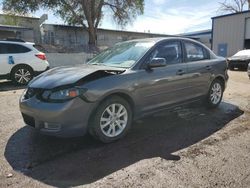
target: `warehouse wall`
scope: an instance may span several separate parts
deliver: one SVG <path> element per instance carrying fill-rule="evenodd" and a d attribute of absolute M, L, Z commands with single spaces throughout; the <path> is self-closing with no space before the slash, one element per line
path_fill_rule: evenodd
<path fill-rule="evenodd" d="M 30 28 L 30 30 L 26 31 L 25 30 L 25 35 L 23 31 L 21 34 L 24 40 L 31 42 L 39 43 L 41 42 L 41 38 L 40 27 L 41 22 L 39 18 L 28 17 L 22 16 L 16 16 L 12 15 L 0 14 L 0 24 L 5 25 L 19 26 L 21 27 Z M 11 35 L 6 38 L 11 37 L 12 37 L 12 35 Z M 26 36 L 23 36 L 24 35 Z"/>
<path fill-rule="evenodd" d="M 51 68 L 61 66 L 71 66 L 80 65 L 86 63 L 88 59 L 93 58 L 93 54 L 83 53 L 46 53 L 47 58 Z"/>
<path fill-rule="evenodd" d="M 226 56 L 231 56 L 240 50 L 244 49 L 245 33 L 245 22 L 246 18 L 250 17 L 250 12 L 243 12 L 245 13 L 231 15 L 222 17 L 217 17 L 213 18 L 213 42 L 212 49 L 218 56 L 223 50 L 224 49 Z"/>
<path fill-rule="evenodd" d="M 129 40 L 145 38 L 160 37 L 167 37 L 168 35 L 155 34 L 149 33 L 140 33 L 132 32 L 120 31 L 116 31 L 100 29 L 97 32 L 97 44 L 100 46 L 105 46 L 110 47 L 114 45 L 116 43 Z"/>
<path fill-rule="evenodd" d="M 13 31 L 1 31 L 0 29 L 0 40 L 3 40 L 7 38 L 12 38 L 16 37 L 16 33 Z"/>
<path fill-rule="evenodd" d="M 72 48 L 80 46 L 82 47 L 88 45 L 88 32 L 81 27 L 78 27 L 63 25 L 43 24 L 41 27 L 42 40 L 43 44 L 57 45 L 69 48 Z M 98 29 L 97 32 L 97 45 L 100 46 L 110 47 L 114 45 L 115 43 L 128 40 L 141 38 L 160 37 L 166 37 L 170 35 L 157 34 L 147 33 L 128 32 L 126 31 L 118 31 L 112 30 Z"/>

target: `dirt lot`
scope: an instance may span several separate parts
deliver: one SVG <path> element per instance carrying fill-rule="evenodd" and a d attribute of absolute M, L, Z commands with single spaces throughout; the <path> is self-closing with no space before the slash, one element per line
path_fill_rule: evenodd
<path fill-rule="evenodd" d="M 46 187 L 50 186 L 63 187 L 79 186 L 100 187 L 238 187 L 250 187 L 250 81 L 245 72 L 229 72 L 230 78 L 223 102 L 218 109 L 210 111 L 200 107 L 196 107 L 181 109 L 171 113 L 163 113 L 134 123 L 133 127 L 128 136 L 118 142 L 106 145 L 100 143 L 87 136 L 83 138 L 65 139 L 53 138 L 40 135 L 33 131 L 30 127 L 24 126 L 18 107 L 18 100 L 23 88 L 16 88 L 5 82 L 0 83 L 0 170 L 0 187 Z"/>

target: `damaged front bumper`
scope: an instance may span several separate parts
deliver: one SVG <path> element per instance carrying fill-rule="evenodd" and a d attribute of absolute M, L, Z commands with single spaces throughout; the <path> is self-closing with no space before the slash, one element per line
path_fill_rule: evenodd
<path fill-rule="evenodd" d="M 61 103 L 48 103 L 38 100 L 35 96 L 26 100 L 21 96 L 20 103 L 20 110 L 22 114 L 24 122 L 28 125 L 38 130 L 43 134 L 54 136 L 63 137 L 70 137 L 83 136 L 87 131 L 88 123 L 90 115 L 94 107 L 94 103 L 88 103 L 77 97 L 69 101 Z"/>

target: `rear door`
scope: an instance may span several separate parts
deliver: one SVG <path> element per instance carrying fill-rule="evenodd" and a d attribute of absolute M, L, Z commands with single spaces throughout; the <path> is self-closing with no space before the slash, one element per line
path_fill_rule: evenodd
<path fill-rule="evenodd" d="M 210 57 L 208 50 L 201 45 L 197 43 L 191 41 L 183 41 L 185 53 L 184 58 L 187 65 L 187 72 L 188 80 L 189 90 L 187 91 L 190 98 L 195 98 L 206 94 L 208 90 L 209 85 L 212 73 L 212 65 Z"/>
<path fill-rule="evenodd" d="M 155 68 L 151 70 L 142 69 L 137 72 L 138 78 L 138 86 L 137 95 L 139 103 L 139 109 L 143 112 L 151 111 L 152 110 L 165 107 L 172 104 L 177 103 L 186 99 L 185 89 L 187 86 L 187 81 L 186 77 L 187 65 L 183 61 L 183 55 L 182 51 L 181 42 L 176 40 L 165 42 L 157 46 L 150 54 L 145 61 L 145 66 L 152 58 L 165 58 L 167 63 L 167 67 L 161 67 Z"/>

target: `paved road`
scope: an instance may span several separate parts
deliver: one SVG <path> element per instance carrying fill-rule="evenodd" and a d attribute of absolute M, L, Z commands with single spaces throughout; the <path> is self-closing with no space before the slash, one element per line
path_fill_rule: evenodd
<path fill-rule="evenodd" d="M 9 83 L 4 82 L 0 83 L 0 174 L 0 187 L 45 187 L 52 186 L 61 187 L 80 186 L 84 185 L 88 187 L 194 187 L 250 187 L 250 82 L 245 72 L 230 72 L 230 78 L 223 102 L 218 109 L 210 111 L 198 106 L 181 109 L 171 113 L 167 112 L 150 117 L 134 123 L 133 127 L 128 136 L 118 142 L 106 145 L 98 142 L 87 136 L 82 138 L 64 139 L 42 136 L 23 124 L 18 108 L 18 99 L 24 88 L 15 88 Z"/>

